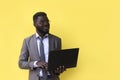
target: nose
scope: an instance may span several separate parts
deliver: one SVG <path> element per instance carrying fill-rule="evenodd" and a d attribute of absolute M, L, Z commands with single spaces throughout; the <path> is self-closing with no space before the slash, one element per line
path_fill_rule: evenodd
<path fill-rule="evenodd" d="M 44 26 L 49 26 L 49 22 L 47 21 L 45 21 L 44 24 Z"/>

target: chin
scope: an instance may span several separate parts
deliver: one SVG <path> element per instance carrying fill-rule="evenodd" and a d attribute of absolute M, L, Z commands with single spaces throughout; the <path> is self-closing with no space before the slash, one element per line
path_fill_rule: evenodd
<path fill-rule="evenodd" d="M 49 34 L 49 32 L 43 32 L 43 34 Z"/>
<path fill-rule="evenodd" d="M 43 32 L 46 34 L 50 33 L 49 32 L 48 30 Z"/>

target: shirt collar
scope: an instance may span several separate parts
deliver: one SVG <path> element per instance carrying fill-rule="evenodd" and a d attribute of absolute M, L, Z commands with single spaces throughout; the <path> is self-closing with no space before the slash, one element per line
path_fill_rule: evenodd
<path fill-rule="evenodd" d="M 41 36 L 38 35 L 40 34 L 36 33 L 36 38 L 40 38 L 41 40 Z M 47 38 L 48 36 L 48 34 L 47 34 L 42 38 Z"/>

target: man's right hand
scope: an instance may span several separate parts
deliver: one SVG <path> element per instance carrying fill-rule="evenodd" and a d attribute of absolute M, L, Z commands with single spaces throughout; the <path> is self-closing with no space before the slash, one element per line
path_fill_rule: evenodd
<path fill-rule="evenodd" d="M 47 69 L 48 65 L 46 62 L 37 61 L 39 62 L 36 63 L 39 68 Z"/>

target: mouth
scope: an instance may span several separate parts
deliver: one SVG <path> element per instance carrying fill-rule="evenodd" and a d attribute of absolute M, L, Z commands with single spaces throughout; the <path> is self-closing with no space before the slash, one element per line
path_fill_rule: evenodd
<path fill-rule="evenodd" d="M 49 30 L 49 27 L 44 27 L 43 31 L 44 30 L 46 32 L 50 31 Z"/>
<path fill-rule="evenodd" d="M 47 31 L 50 29 L 48 27 L 44 27 L 44 30 Z"/>
<path fill-rule="evenodd" d="M 43 26 L 44 29 L 47 30 L 49 29 L 49 26 Z"/>

